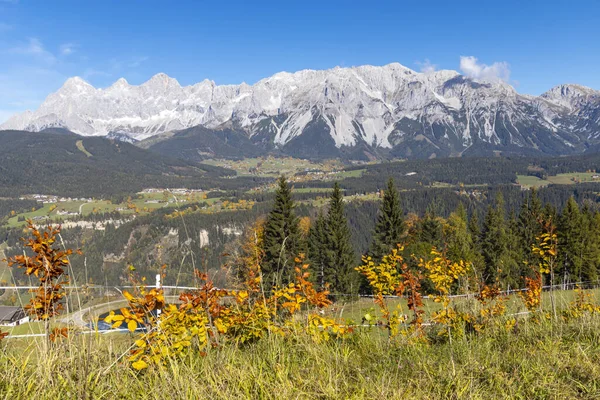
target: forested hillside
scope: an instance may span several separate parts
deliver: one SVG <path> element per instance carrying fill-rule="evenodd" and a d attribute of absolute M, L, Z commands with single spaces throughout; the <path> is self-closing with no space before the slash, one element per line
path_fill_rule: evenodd
<path fill-rule="evenodd" d="M 148 187 L 205 187 L 214 179 L 232 174 L 232 172 L 220 167 L 201 165 L 161 156 L 127 143 L 96 137 L 84 138 L 67 132 L 53 133 L 35 133 L 16 131 L 0 131 L 0 196 L 15 196 L 34 193 L 53 194 L 64 196 L 97 197 L 109 197 L 116 194 L 133 193 Z"/>
<path fill-rule="evenodd" d="M 558 185 L 531 192 L 512 185 L 500 185 L 474 189 L 440 188 L 400 191 L 397 201 L 403 221 L 402 242 L 406 244 L 407 255 L 426 256 L 433 246 L 447 246 L 459 252 L 461 257 L 473 262 L 483 275 L 486 265 L 503 265 L 500 278 L 503 285 L 513 287 L 521 285 L 524 274 L 522 262 L 530 252 L 532 234 L 542 216 L 551 217 L 558 228 L 559 236 L 585 239 L 586 256 L 579 255 L 577 263 L 571 261 L 567 269 L 561 269 L 557 279 L 571 281 L 596 279 L 600 261 L 594 254 L 600 250 L 592 239 L 598 235 L 598 195 L 600 184 L 591 183 L 574 186 Z M 151 277 L 163 263 L 168 265 L 167 282 L 190 283 L 194 267 L 209 271 L 219 285 L 229 285 L 231 276 L 229 269 L 238 255 L 246 231 L 256 220 L 263 220 L 272 209 L 275 192 L 257 202 L 251 210 L 210 213 L 192 204 L 173 209 L 161 209 L 116 227 L 110 224 L 103 230 L 94 231 L 80 228 L 64 229 L 63 236 L 72 247 L 83 249 L 83 256 L 72 256 L 77 279 L 85 279 L 97 283 L 119 284 L 127 280 L 127 265 L 135 265 L 139 272 Z M 369 253 L 373 245 L 373 234 L 380 214 L 381 200 L 353 200 L 351 195 L 343 203 L 343 216 L 347 218 L 354 263 L 359 264 L 361 255 Z M 296 192 L 292 187 L 291 194 L 295 215 L 303 221 L 301 236 L 308 242 L 308 230 L 319 225 L 319 216 L 328 213 L 329 194 Z M 19 251 L 21 230 L 3 229 L 1 240 L 9 244 L 8 255 Z M 87 218 L 99 221 L 124 219 L 117 212 L 109 215 L 94 214 Z M 577 221 L 573 226 L 581 229 L 579 233 L 562 234 L 570 220 Z M 297 247 L 310 256 L 310 247 L 306 244 Z M 384 186 L 383 199 L 389 190 Z"/>

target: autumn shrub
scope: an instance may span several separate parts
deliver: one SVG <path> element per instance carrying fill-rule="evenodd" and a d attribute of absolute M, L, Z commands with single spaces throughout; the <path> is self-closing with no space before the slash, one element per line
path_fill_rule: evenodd
<path fill-rule="evenodd" d="M 379 263 L 374 262 L 370 256 L 363 257 L 363 264 L 355 269 L 364 276 L 369 284 L 374 294 L 374 302 L 380 308 L 383 319 L 383 326 L 387 329 L 389 338 L 395 337 L 399 334 L 419 338 L 423 338 L 422 323 L 423 308 L 422 296 L 420 292 L 422 276 L 410 270 L 402 255 L 403 248 L 400 244 L 388 254 L 384 255 Z M 412 314 L 412 319 L 409 324 L 410 329 L 400 327 L 408 320 L 408 316 L 404 314 L 401 306 L 398 302 L 395 308 L 391 310 L 386 299 L 390 296 L 406 296 L 408 301 L 407 307 Z"/>
<path fill-rule="evenodd" d="M 16 266 L 24 270 L 25 275 L 38 279 L 39 284 L 36 289 L 31 289 L 32 296 L 24 309 L 35 319 L 45 322 L 45 332 L 48 339 L 52 341 L 57 338 L 67 336 L 67 331 L 62 328 L 50 332 L 50 320 L 61 313 L 63 306 L 63 301 L 66 294 L 64 286 L 69 283 L 67 269 L 70 264 L 69 256 L 75 252 L 71 249 L 60 249 L 56 243 L 61 231 L 61 226 L 48 226 L 41 232 L 29 219 L 26 229 L 30 232 L 31 237 L 22 239 L 24 248 L 29 250 L 32 255 L 25 254 L 12 257 L 7 260 L 9 266 Z"/>
<path fill-rule="evenodd" d="M 206 354 L 207 349 L 231 345 L 238 346 L 249 344 L 271 334 L 287 337 L 295 335 L 299 331 L 305 332 L 317 343 L 344 336 L 351 332 L 352 328 L 338 323 L 332 318 L 322 315 L 321 311 L 331 305 L 328 290 L 317 291 L 309 279 L 308 264 L 303 263 L 303 255 L 296 259 L 295 280 L 286 286 L 273 288 L 267 293 L 263 290 L 261 270 L 257 262 L 252 262 L 245 271 L 245 281 L 240 289 L 230 290 L 216 288 L 206 274 L 195 272 L 200 284 L 198 289 L 180 294 L 180 305 L 170 304 L 166 305 L 162 289 L 153 288 L 149 290 L 143 285 L 138 285 L 137 294 L 123 293 L 129 304 L 120 310 L 120 314 L 112 312 L 105 318 L 105 322 L 111 323 L 114 329 L 124 324 L 133 333 L 141 324 L 145 328 L 140 338 L 135 341 L 129 353 L 128 359 L 134 369 L 141 370 L 152 364 L 163 365 L 169 358 L 181 356 L 193 350 L 200 354 Z"/>
<path fill-rule="evenodd" d="M 432 320 L 441 326 L 436 335 L 449 337 L 453 334 L 463 335 L 465 322 L 469 317 L 452 306 L 450 297 L 452 289 L 455 283 L 469 271 L 470 265 L 462 260 L 458 261 L 452 261 L 447 258 L 445 254 L 434 247 L 431 252 L 431 257 L 427 260 L 419 259 L 419 266 L 425 270 L 435 289 L 434 301 L 442 305 L 442 310 L 432 313 Z"/>

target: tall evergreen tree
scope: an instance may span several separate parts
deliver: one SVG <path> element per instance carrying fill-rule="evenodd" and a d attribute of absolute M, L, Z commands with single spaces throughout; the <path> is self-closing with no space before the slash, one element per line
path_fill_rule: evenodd
<path fill-rule="evenodd" d="M 317 284 L 322 288 L 326 282 L 324 273 L 326 262 L 325 253 L 327 242 L 327 222 L 325 217 L 320 210 L 316 219 L 310 230 L 308 240 L 308 260 Z"/>
<path fill-rule="evenodd" d="M 523 275 L 525 265 L 523 262 L 525 255 L 525 250 L 522 245 L 519 235 L 519 222 L 513 210 L 511 212 L 507 222 L 506 251 L 502 258 L 502 271 L 501 278 L 504 284 L 511 287 L 523 287 L 525 282 L 521 278 Z M 527 253 L 531 252 L 529 249 Z"/>
<path fill-rule="evenodd" d="M 559 262 L 560 267 L 556 272 L 556 278 L 563 282 L 576 282 L 581 280 L 582 274 L 584 242 L 586 235 L 587 222 L 581 213 L 578 205 L 573 196 L 571 196 L 568 201 L 560 216 L 558 224 L 558 240 Z"/>
<path fill-rule="evenodd" d="M 435 209 L 431 204 L 424 216 L 419 223 L 419 240 L 422 242 L 427 243 L 431 246 L 441 247 L 443 237 L 442 226 L 439 219 L 437 218 L 434 209 Z"/>
<path fill-rule="evenodd" d="M 523 258 L 526 263 L 523 263 L 522 276 L 527 276 L 531 274 L 531 266 L 536 265 L 538 260 L 532 250 L 532 246 L 537 243 L 537 237 L 541 234 L 542 226 L 540 220 L 543 216 L 542 204 L 537 195 L 535 188 L 532 188 L 530 194 L 523 200 L 518 218 L 518 231 L 522 250 Z"/>
<path fill-rule="evenodd" d="M 479 248 L 480 238 L 481 234 L 481 230 L 479 222 L 479 219 L 476 212 L 473 212 L 468 222 L 468 230 L 472 237 L 472 239 L 476 248 Z"/>
<path fill-rule="evenodd" d="M 481 246 L 484 263 L 483 274 L 483 281 L 488 284 L 493 284 L 500 278 L 500 274 L 504 257 L 507 251 L 507 226 L 505 218 L 504 200 L 502 196 L 499 192 L 496 201 L 495 207 L 488 207 L 481 236 Z"/>
<path fill-rule="evenodd" d="M 387 188 L 384 193 L 383 200 L 379 212 L 370 251 L 370 255 L 374 260 L 379 261 L 383 256 L 387 254 L 401 242 L 406 229 L 400 204 L 399 194 L 394 184 L 393 178 L 390 177 L 387 184 Z"/>
<path fill-rule="evenodd" d="M 327 238 L 324 255 L 324 280 L 331 285 L 331 291 L 334 293 L 352 293 L 358 291 L 358 273 L 354 270 L 356 259 L 355 254 L 351 242 L 351 238 L 347 220 L 344 212 L 343 195 L 337 181 L 334 186 L 330 200 L 328 213 L 326 221 L 327 233 Z"/>
<path fill-rule="evenodd" d="M 583 258 L 581 281 L 588 282 L 598 283 L 600 263 L 600 213 L 596 212 L 592 212 L 589 208 L 585 207 L 585 214 L 584 212 L 586 227 L 586 232 L 582 258 Z"/>
<path fill-rule="evenodd" d="M 473 265 L 474 271 L 477 277 L 483 276 L 485 263 L 482 253 L 481 239 L 481 229 L 478 216 L 475 211 L 471 216 L 468 221 L 468 231 L 470 235 L 472 243 L 473 249 Z"/>
<path fill-rule="evenodd" d="M 295 214 L 294 209 L 294 204 L 291 194 L 291 187 L 283 175 L 278 181 L 278 185 L 272 210 L 268 214 L 267 219 L 265 223 L 263 245 L 264 246 L 263 275 L 264 282 L 268 285 L 285 284 L 293 279 L 294 263 L 294 258 L 298 256 L 301 247 L 298 223 L 298 219 Z"/>

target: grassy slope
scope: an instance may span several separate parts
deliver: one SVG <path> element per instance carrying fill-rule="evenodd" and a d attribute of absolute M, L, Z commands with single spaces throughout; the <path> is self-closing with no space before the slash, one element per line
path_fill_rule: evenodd
<path fill-rule="evenodd" d="M 565 173 L 554 176 L 548 176 L 546 180 L 543 180 L 535 176 L 521 175 L 517 175 L 517 180 L 519 184 L 530 187 L 536 187 L 546 186 L 550 184 L 565 184 L 569 185 L 578 182 L 599 182 L 599 179 L 593 179 L 592 177 L 599 174 L 595 173 L 579 173 L 573 172 L 571 173 Z"/>
<path fill-rule="evenodd" d="M 11 275 L 10 270 L 6 262 L 2 260 L 5 260 L 6 256 L 4 251 L 7 244 L 3 243 L 1 244 L 0 245 L 0 283 L 3 282 L 10 282 L 11 280 Z"/>
<path fill-rule="evenodd" d="M 4 354 L 0 353 L 0 396 L 13 399 L 26 398 L 53 399 L 80 398 L 84 395 L 97 399 L 128 398 L 271 399 L 338 399 L 342 398 L 437 399 L 573 398 L 590 399 L 600 397 L 600 318 L 594 317 L 550 326 L 547 322 L 541 325 L 520 321 L 514 333 L 495 331 L 479 336 L 430 345 L 390 344 L 380 330 L 364 331 L 343 342 L 316 344 L 301 335 L 288 342 L 275 336 L 244 348 L 229 348 L 209 351 L 206 357 L 193 354 L 183 359 L 167 362 L 165 368 L 135 373 L 125 364 L 118 362 L 118 357 L 126 352 L 128 335 L 75 338 L 44 356 L 41 342 L 11 343 Z"/>

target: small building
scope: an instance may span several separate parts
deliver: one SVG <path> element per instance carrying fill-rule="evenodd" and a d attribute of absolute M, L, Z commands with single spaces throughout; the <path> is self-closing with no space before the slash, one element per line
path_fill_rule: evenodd
<path fill-rule="evenodd" d="M 0 306 L 0 326 L 17 326 L 29 322 L 29 316 L 25 312 L 25 311 L 22 307 L 12 306 Z"/>

